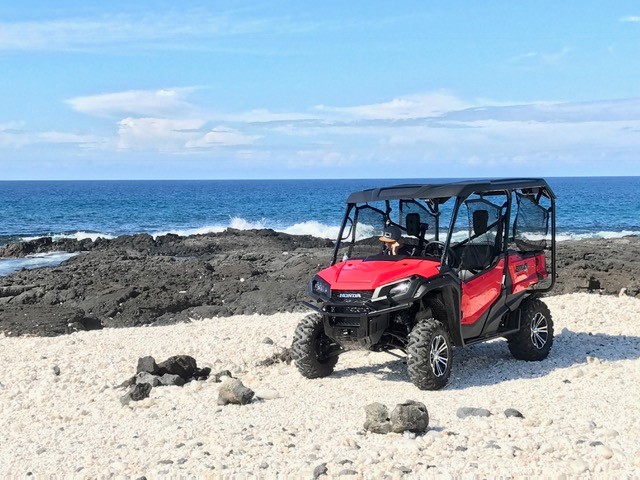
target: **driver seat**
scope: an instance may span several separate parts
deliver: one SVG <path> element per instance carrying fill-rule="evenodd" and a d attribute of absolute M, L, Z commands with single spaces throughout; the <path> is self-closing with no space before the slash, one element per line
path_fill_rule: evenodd
<path fill-rule="evenodd" d="M 498 255 L 498 250 L 494 243 L 490 244 L 484 243 L 467 243 L 462 250 L 458 274 L 459 278 L 465 282 L 490 266 L 494 258 Z M 473 211 L 472 216 L 472 224 L 474 235 L 481 235 L 487 233 L 489 230 L 488 226 L 489 214 L 487 210 L 482 209 Z"/>

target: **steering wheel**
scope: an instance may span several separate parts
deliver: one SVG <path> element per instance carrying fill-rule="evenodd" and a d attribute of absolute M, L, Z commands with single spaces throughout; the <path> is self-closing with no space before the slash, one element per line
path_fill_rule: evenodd
<path fill-rule="evenodd" d="M 445 242 L 433 240 L 428 242 L 424 248 L 424 254 L 440 258 L 443 254 L 446 248 L 446 258 L 448 266 L 454 266 L 457 262 L 457 256 L 453 250 L 449 247 L 447 248 L 445 246 Z"/>

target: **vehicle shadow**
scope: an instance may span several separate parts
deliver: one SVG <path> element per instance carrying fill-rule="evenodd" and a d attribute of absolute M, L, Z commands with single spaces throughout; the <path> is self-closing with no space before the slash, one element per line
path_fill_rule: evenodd
<path fill-rule="evenodd" d="M 446 388 L 455 390 L 475 386 L 484 386 L 512 380 L 543 377 L 555 370 L 568 368 L 572 366 L 587 363 L 587 357 L 591 357 L 604 361 L 633 360 L 640 358 L 640 337 L 621 335 L 610 335 L 598 333 L 574 332 L 565 328 L 555 336 L 552 349 L 548 358 L 539 362 L 528 362 L 514 359 L 509 352 L 506 341 L 501 340 L 479 344 L 464 348 L 454 349 L 454 360 L 450 382 Z M 409 381 L 404 360 L 385 360 L 384 354 L 379 354 L 380 363 L 363 367 L 340 369 L 340 361 L 337 370 L 332 376 L 338 378 L 364 374 L 372 374 L 384 381 Z"/>

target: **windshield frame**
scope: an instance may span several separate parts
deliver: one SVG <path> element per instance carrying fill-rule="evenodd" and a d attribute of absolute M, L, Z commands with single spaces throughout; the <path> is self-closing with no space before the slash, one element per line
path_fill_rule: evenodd
<path fill-rule="evenodd" d="M 368 202 L 358 203 L 348 203 L 338 234 L 334 249 L 331 265 L 338 263 L 338 256 L 344 242 L 349 241 L 352 245 L 356 243 L 356 236 L 358 221 L 359 209 L 370 209 L 380 214 L 384 219 L 386 224 L 398 226 L 404 232 L 406 232 L 406 227 L 402 225 L 402 217 L 405 213 L 404 205 L 415 204 L 428 215 L 433 224 L 432 232 L 436 241 L 442 237 L 439 207 L 438 199 L 424 199 L 410 198 L 408 199 L 397 199 L 397 208 L 393 209 L 389 200 L 384 201 L 384 210 L 372 205 Z M 432 256 L 417 256 L 414 258 L 432 259 L 437 258 Z M 398 213 L 400 223 L 392 219 L 394 213 Z M 367 257 L 353 257 L 353 259 L 359 259 Z M 345 239 L 345 231 L 349 233 Z"/>

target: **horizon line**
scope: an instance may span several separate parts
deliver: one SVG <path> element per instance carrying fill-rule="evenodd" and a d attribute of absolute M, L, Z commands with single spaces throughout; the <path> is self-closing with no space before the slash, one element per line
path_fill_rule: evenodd
<path fill-rule="evenodd" d="M 276 181 L 324 180 L 336 181 L 353 180 L 406 180 L 413 178 L 417 180 L 430 179 L 445 180 L 443 179 L 464 180 L 472 179 L 481 180 L 485 179 L 514 178 L 640 178 L 640 175 L 553 175 L 549 176 L 525 176 L 515 177 L 511 176 L 499 177 L 495 176 L 487 177 L 449 177 L 441 176 L 423 177 L 357 177 L 343 178 L 321 177 L 281 178 L 129 178 L 125 179 L 111 178 L 87 179 L 0 179 L 0 183 L 17 182 L 95 182 L 106 181 L 111 182 L 158 181 L 162 182 L 183 181 Z"/>

